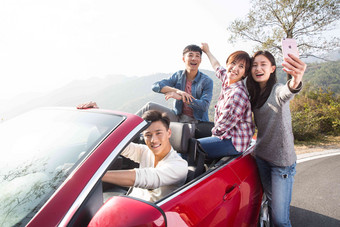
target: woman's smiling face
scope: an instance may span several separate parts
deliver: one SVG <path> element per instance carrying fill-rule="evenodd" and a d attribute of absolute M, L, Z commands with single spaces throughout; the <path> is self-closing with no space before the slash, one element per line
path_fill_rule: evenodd
<path fill-rule="evenodd" d="M 244 60 L 240 60 L 238 61 L 234 61 L 229 64 L 227 64 L 227 69 L 226 67 L 227 73 L 227 75 L 229 80 L 229 84 L 235 83 L 241 80 L 245 75 L 245 62 Z"/>
<path fill-rule="evenodd" d="M 269 80 L 271 73 L 273 73 L 275 70 L 276 66 L 272 65 L 268 58 L 263 55 L 257 55 L 253 61 L 251 68 L 251 73 L 254 80 L 256 82 L 260 84 L 261 89 L 265 87 L 268 80 Z"/>

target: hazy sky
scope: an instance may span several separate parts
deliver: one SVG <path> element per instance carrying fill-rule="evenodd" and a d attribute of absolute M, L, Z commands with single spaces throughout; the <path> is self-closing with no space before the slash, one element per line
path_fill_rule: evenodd
<path fill-rule="evenodd" d="M 98 0 L 0 0 L 0 100 L 7 99 L 20 93 L 30 91 L 45 92 L 62 86 L 76 79 L 86 79 L 90 77 L 101 77 L 117 74 L 141 76 L 159 72 L 172 73 L 183 68 L 182 51 L 186 45 L 208 42 L 213 53 L 221 62 L 225 62 L 228 55 L 233 51 L 240 49 L 251 51 L 251 44 L 239 43 L 234 46 L 228 44 L 227 26 L 236 18 L 243 18 L 248 12 L 250 5 L 250 0 L 239 0 L 235 3 L 225 0 Z M 206 69 L 211 69 L 208 59 L 204 56 L 201 68 Z"/>
<path fill-rule="evenodd" d="M 5 99 L 22 92 L 31 91 L 47 91 L 64 85 L 75 79 L 85 79 L 91 77 L 101 77 L 113 74 L 133 75 L 140 76 L 158 72 L 171 73 L 183 68 L 182 51 L 187 44 L 199 44 L 203 42 L 208 42 L 212 51 L 220 61 L 224 62 L 228 54 L 237 49 L 246 49 L 246 47 L 233 47 L 227 43 L 227 33 L 226 29 L 230 22 L 237 17 L 242 17 L 248 12 L 249 0 L 240 0 L 235 4 L 229 4 L 224 0 L 120 0 L 57 0 L 53 1 L 39 0 L 0 0 L 0 99 Z M 211 69 L 207 58 L 204 58 L 200 68 Z"/>

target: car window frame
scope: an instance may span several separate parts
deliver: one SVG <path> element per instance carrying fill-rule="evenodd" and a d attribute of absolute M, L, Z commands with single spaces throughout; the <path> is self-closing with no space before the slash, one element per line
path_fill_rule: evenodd
<path fill-rule="evenodd" d="M 109 167 L 115 160 L 124 149 L 133 139 L 138 134 L 145 129 L 148 124 L 146 121 L 142 121 L 131 131 L 129 133 L 116 147 L 105 160 L 93 175 L 89 181 L 78 196 L 66 214 L 60 222 L 58 226 L 67 226 L 69 222 L 73 222 L 73 218 L 86 200 L 91 195 L 91 191 L 93 191 L 98 183 Z M 114 130 L 113 129 L 101 142 L 105 140 Z M 84 163 L 88 157 L 85 157 L 83 161 Z M 99 144 L 96 146 L 99 146 L 100 142 Z M 123 120 L 121 123 L 122 124 Z M 79 167 L 82 163 L 78 167 Z"/>

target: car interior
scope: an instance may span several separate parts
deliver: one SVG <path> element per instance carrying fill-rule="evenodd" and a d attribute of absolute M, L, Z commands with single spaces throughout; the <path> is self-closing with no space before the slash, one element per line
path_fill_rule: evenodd
<path fill-rule="evenodd" d="M 170 140 L 172 146 L 188 163 L 188 171 L 187 178 L 185 184 L 192 182 L 197 179 L 205 173 L 209 172 L 219 166 L 235 157 L 224 157 L 221 159 L 215 160 L 211 160 L 207 159 L 204 150 L 196 139 L 211 135 L 211 129 L 212 125 L 205 123 L 196 128 L 195 132 L 191 129 L 191 125 L 187 123 L 171 122 L 170 126 L 172 133 Z M 102 181 L 103 189 L 103 198 L 104 202 L 113 196 L 120 195 L 129 195 L 129 188 L 119 186 L 103 182 Z M 139 165 L 129 159 L 122 156 L 119 156 L 111 165 L 108 170 L 129 169 L 138 168 Z M 132 142 L 144 143 L 142 136 L 140 136 Z"/>
<path fill-rule="evenodd" d="M 170 127 L 172 131 L 172 135 L 170 141 L 173 147 L 188 163 L 188 172 L 186 181 L 184 185 L 172 193 L 167 196 L 169 196 L 182 188 L 187 186 L 219 167 L 235 158 L 235 156 L 231 157 L 226 157 L 216 160 L 208 160 L 205 153 L 198 143 L 197 139 L 203 137 L 211 135 L 210 130 L 212 126 L 206 124 L 192 132 L 190 125 L 185 123 L 171 122 Z M 88 224 L 95 213 L 107 200 L 114 196 L 124 196 L 129 194 L 130 187 L 122 187 L 117 185 L 99 181 L 78 210 L 72 219 L 68 226 L 84 226 Z M 109 167 L 108 170 L 131 169 L 138 168 L 139 165 L 131 160 L 120 155 L 115 160 Z M 143 136 L 139 135 L 132 142 L 144 143 Z M 166 197 L 161 199 L 161 200 L 166 199 Z"/>

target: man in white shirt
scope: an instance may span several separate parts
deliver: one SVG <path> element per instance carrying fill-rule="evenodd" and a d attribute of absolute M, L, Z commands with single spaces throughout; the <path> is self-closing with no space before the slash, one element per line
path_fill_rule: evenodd
<path fill-rule="evenodd" d="M 172 147 L 169 140 L 171 135 L 171 130 L 169 127 L 170 121 L 166 114 L 153 110 L 151 110 L 144 113 L 142 117 L 145 120 L 151 122 L 150 126 L 143 132 L 144 139 L 146 145 L 132 143 L 120 154 L 136 162 L 140 163 L 140 167 L 135 169 L 127 170 L 112 170 L 107 172 L 102 179 L 105 182 L 127 187 L 134 187 L 130 195 L 131 196 L 143 199 L 151 202 L 155 202 L 171 192 L 184 183 L 186 179 L 188 169 L 188 165 L 186 161 L 182 159 Z"/>

